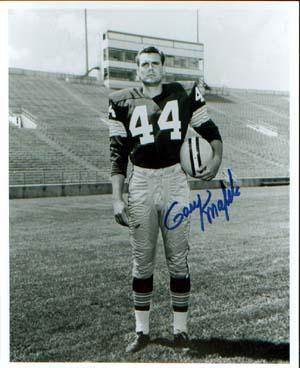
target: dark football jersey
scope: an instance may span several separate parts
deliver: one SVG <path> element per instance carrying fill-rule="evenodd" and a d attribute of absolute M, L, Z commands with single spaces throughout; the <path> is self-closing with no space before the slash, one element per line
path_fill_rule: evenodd
<path fill-rule="evenodd" d="M 185 137 L 189 125 L 210 142 L 215 139 L 221 139 L 218 129 L 208 116 L 205 101 L 196 83 L 191 82 L 171 83 L 162 85 L 162 93 L 152 98 L 146 97 L 143 93 L 141 88 L 131 88 L 112 93 L 109 97 L 109 119 L 111 159 L 112 169 L 111 174 L 122 174 L 126 176 L 126 171 L 129 155 L 131 162 L 135 165 L 146 168 L 161 168 L 173 165 L 180 161 L 180 149 Z"/>

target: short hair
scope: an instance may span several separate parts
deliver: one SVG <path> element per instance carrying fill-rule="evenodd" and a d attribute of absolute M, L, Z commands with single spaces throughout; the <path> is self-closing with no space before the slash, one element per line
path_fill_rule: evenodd
<path fill-rule="evenodd" d="M 139 56 L 144 53 L 155 53 L 160 55 L 162 65 L 164 65 L 165 60 L 165 56 L 163 52 L 159 50 L 155 47 L 151 46 L 147 47 L 146 47 L 139 51 L 136 57 L 136 62 L 139 67 Z"/>

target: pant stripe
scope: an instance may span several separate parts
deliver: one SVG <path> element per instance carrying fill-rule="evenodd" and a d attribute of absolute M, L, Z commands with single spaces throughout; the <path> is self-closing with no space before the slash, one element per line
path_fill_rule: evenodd
<path fill-rule="evenodd" d="M 182 298 L 187 297 L 191 294 L 189 292 L 187 293 L 181 293 L 183 294 L 179 293 L 176 293 L 172 292 L 172 296 L 176 298 Z"/>

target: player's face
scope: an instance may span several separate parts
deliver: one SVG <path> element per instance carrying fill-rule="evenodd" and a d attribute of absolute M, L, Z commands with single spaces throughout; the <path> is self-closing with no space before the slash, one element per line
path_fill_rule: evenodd
<path fill-rule="evenodd" d="M 139 57 L 139 63 L 137 71 L 137 75 L 144 84 L 148 86 L 156 86 L 160 84 L 162 80 L 163 74 L 163 67 L 160 55 L 156 53 L 142 53 Z"/>

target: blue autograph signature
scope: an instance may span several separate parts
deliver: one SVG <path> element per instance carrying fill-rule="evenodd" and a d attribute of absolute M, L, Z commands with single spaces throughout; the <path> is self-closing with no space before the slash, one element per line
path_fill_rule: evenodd
<path fill-rule="evenodd" d="M 229 212 L 228 208 L 233 202 L 235 198 L 241 195 L 239 186 L 234 186 L 234 183 L 232 173 L 230 169 L 228 169 L 229 184 L 229 188 L 227 188 L 221 179 L 220 182 L 223 198 L 211 203 L 212 194 L 210 190 L 207 190 L 208 195 L 204 203 L 199 193 L 197 194 L 196 199 L 191 202 L 180 211 L 176 211 L 177 201 L 173 202 L 167 211 L 164 220 L 164 225 L 168 230 L 172 230 L 176 228 L 181 224 L 184 219 L 188 217 L 197 209 L 199 209 L 200 223 L 200 227 L 203 232 L 205 231 L 205 217 L 209 223 L 212 224 L 214 220 L 218 217 L 221 212 L 224 212 L 224 215 L 227 221 L 229 221 Z"/>

